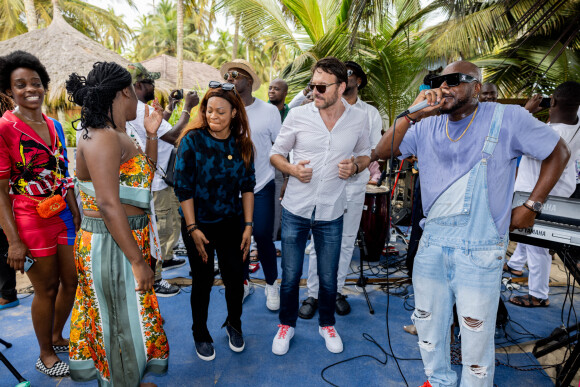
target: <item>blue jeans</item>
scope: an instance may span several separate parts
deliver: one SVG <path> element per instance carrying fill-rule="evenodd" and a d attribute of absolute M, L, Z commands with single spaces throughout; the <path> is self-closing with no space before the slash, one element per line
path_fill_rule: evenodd
<path fill-rule="evenodd" d="M 316 252 L 318 257 L 317 264 L 317 270 L 320 282 L 318 298 L 319 304 L 319 326 L 335 326 L 335 304 L 337 288 L 337 274 L 341 245 L 343 225 L 343 217 L 328 221 L 315 220 L 314 210 L 310 219 L 297 216 L 282 208 L 282 282 L 280 290 L 281 302 L 279 316 L 281 324 L 295 327 L 298 315 L 299 303 L 299 283 L 301 278 L 305 253 L 304 252 L 310 230 L 312 231 Z"/>
<path fill-rule="evenodd" d="M 254 224 L 253 235 L 257 246 L 258 254 L 258 258 L 261 263 L 267 285 L 272 285 L 278 279 L 277 264 L 277 259 L 275 247 L 272 236 L 273 235 L 275 206 L 275 183 L 274 179 L 268 183 L 259 191 L 254 194 L 254 209 L 253 218 Z M 249 279 L 249 269 L 250 259 L 246 259 L 245 264 L 245 279 Z"/>

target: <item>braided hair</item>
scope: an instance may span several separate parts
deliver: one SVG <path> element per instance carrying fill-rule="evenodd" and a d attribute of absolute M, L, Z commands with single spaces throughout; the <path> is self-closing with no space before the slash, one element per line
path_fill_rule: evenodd
<path fill-rule="evenodd" d="M 5 94 L 1 92 L 0 93 L 0 116 L 4 114 L 4 112 L 9 111 L 15 110 L 15 106 L 13 101 L 10 97 Z"/>
<path fill-rule="evenodd" d="M 81 114 L 80 121 L 80 127 L 75 130 L 84 130 L 83 139 L 88 138 L 88 128 L 103 128 L 109 126 L 116 128 L 113 118 L 113 101 L 116 96 L 118 91 L 122 90 L 132 84 L 132 78 L 129 72 L 117 63 L 113 62 L 96 62 L 86 78 L 75 73 L 71 74 L 66 83 L 66 88 L 69 95 L 69 101 L 74 102 L 81 107 Z"/>

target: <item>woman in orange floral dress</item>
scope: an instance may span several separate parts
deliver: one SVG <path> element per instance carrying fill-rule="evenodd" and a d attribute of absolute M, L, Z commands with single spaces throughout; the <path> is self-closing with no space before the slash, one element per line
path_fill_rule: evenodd
<path fill-rule="evenodd" d="M 126 133 L 125 123 L 136 118 L 137 101 L 130 73 L 116 63 L 97 62 L 86 78 L 73 74 L 68 78 L 67 89 L 72 101 L 82 106 L 80 124 L 83 131 L 77 150 L 77 186 L 80 192 L 84 215 L 75 245 L 75 257 L 79 282 L 71 319 L 70 358 L 71 379 L 78 381 L 98 379 L 101 386 L 139 386 L 144 375 L 149 371 L 159 374 L 167 373 L 169 349 L 160 314 L 156 296 L 152 289 L 155 275 L 149 266 L 151 256 L 149 240 L 151 187 L 157 154 L 157 132 L 162 119 L 161 107 L 155 102 L 152 113 L 147 107 L 144 123 L 147 133 L 145 155 Z"/>

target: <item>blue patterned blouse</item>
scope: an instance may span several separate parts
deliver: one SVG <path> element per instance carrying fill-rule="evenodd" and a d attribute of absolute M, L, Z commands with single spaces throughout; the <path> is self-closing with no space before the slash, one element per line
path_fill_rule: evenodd
<path fill-rule="evenodd" d="M 174 173 L 175 177 L 174 188 L 178 200 L 182 202 L 193 198 L 196 222 L 203 223 L 214 223 L 230 217 L 242 215 L 243 210 L 241 200 L 240 193 L 253 192 L 255 184 L 255 176 L 253 158 L 249 168 L 245 167 L 242 157 L 236 145 L 235 138 L 231 135 L 226 139 L 216 139 L 205 129 L 198 129 L 189 132 L 181 141 L 178 149 Z"/>

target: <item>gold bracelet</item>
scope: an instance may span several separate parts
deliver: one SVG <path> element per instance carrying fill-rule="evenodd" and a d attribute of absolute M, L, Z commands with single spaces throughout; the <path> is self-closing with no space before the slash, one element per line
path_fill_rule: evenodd
<path fill-rule="evenodd" d="M 186 113 L 189 117 L 191 117 L 190 113 L 186 110 L 182 110 L 181 114 L 182 113 Z"/>
<path fill-rule="evenodd" d="M 171 111 L 166 108 L 164 111 L 165 112 L 169 114 L 172 114 L 174 112 L 172 111 Z"/>

